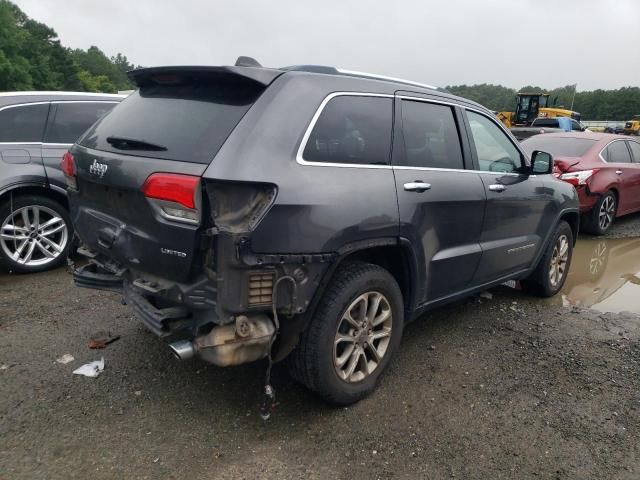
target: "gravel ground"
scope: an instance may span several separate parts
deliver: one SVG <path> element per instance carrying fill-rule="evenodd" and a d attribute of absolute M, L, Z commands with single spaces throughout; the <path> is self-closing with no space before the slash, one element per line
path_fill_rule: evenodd
<path fill-rule="evenodd" d="M 373 396 L 347 409 L 332 409 L 289 379 L 282 367 L 274 372 L 279 404 L 273 417 L 264 423 L 257 413 L 264 363 L 220 370 L 197 360 L 181 363 L 120 304 L 118 295 L 75 288 L 64 269 L 25 277 L 0 273 L 0 479 L 262 478 L 435 478 L 640 479 L 640 316 L 630 313 L 614 315 L 554 306 L 505 287 L 493 288 L 491 299 L 477 297 L 439 309 L 406 327 L 402 346 Z M 96 379 L 71 375 L 74 368 L 104 355 L 106 370 Z M 88 338 L 102 329 L 119 334 L 122 338 L 101 351 L 87 349 Z M 619 222 L 618 229 L 640 236 L 640 216 Z M 64 366 L 55 360 L 67 352 L 76 358 Z"/>

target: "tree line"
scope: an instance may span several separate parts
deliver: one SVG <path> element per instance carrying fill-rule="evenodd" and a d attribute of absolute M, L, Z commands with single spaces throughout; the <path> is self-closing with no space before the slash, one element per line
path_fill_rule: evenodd
<path fill-rule="evenodd" d="M 57 90 L 103 92 L 112 93 L 133 88 L 126 75 L 127 70 L 133 69 L 126 56 L 119 53 L 110 59 L 98 47 L 92 46 L 88 50 L 66 48 L 62 46 L 55 31 L 46 25 L 31 19 L 14 4 L 6 0 L 0 0 L 0 91 L 45 90 Z"/>
<path fill-rule="evenodd" d="M 467 98 L 479 103 L 494 111 L 514 111 L 516 103 L 517 92 L 542 92 L 549 93 L 551 102 L 556 100 L 556 105 L 569 109 L 573 101 L 573 110 L 579 112 L 583 120 L 608 120 L 621 121 L 630 119 L 635 115 L 640 115 L 640 87 L 625 87 L 613 90 L 576 91 L 574 100 L 574 85 L 549 90 L 536 86 L 527 85 L 517 90 L 499 85 L 480 84 L 478 85 L 467 85 L 449 86 L 445 89 L 453 94 Z"/>

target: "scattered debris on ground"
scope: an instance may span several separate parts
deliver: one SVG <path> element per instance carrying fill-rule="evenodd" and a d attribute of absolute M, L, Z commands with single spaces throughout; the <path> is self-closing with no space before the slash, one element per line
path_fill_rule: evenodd
<path fill-rule="evenodd" d="M 75 359 L 71 354 L 67 353 L 56 359 L 56 362 L 62 364 L 67 364 L 75 360 Z"/>
<path fill-rule="evenodd" d="M 83 365 L 77 369 L 73 371 L 73 374 L 81 375 L 94 378 L 100 375 L 100 374 L 104 369 L 104 357 L 100 360 L 91 362 Z"/>
<path fill-rule="evenodd" d="M 89 342 L 88 347 L 91 349 L 104 349 L 108 345 L 120 339 L 120 335 L 113 335 L 109 332 L 99 332 L 92 336 Z"/>

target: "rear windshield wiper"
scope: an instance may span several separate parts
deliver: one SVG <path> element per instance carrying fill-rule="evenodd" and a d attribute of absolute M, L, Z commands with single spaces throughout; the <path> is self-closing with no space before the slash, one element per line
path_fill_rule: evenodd
<path fill-rule="evenodd" d="M 115 148 L 123 150 L 135 150 L 158 151 L 166 151 L 167 147 L 160 145 L 140 140 L 122 137 L 114 136 L 110 136 L 105 140 Z"/>

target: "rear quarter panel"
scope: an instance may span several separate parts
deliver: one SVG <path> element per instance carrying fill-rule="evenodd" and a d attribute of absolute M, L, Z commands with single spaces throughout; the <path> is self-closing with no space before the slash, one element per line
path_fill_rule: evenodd
<path fill-rule="evenodd" d="M 287 74 L 279 78 L 259 99 L 226 142 L 204 174 L 205 178 L 235 181 L 251 181 L 271 183 L 277 186 L 278 192 L 274 205 L 251 235 L 252 250 L 262 253 L 316 253 L 333 252 L 349 243 L 398 235 L 398 210 L 393 172 L 390 168 L 369 168 L 304 165 L 296 162 L 297 152 L 305 132 L 320 104 L 327 95 L 336 91 L 371 91 L 349 77 L 324 80 L 310 76 Z M 388 92 L 378 90 L 373 92 L 394 94 L 390 86 Z M 330 86 L 317 83 L 330 80 Z"/>

